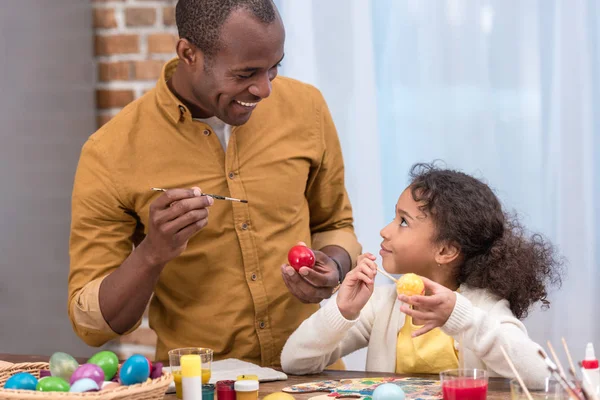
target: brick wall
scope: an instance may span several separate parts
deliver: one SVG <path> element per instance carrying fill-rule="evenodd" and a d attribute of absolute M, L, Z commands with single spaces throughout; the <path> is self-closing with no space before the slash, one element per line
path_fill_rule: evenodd
<path fill-rule="evenodd" d="M 97 123 L 100 128 L 125 105 L 144 94 L 148 90 L 154 87 L 164 62 L 175 56 L 174 49 L 177 38 L 175 23 L 174 6 L 177 0 L 92 0 L 94 16 L 93 21 L 95 34 L 96 88 Z M 157 335 L 148 327 L 147 317 L 143 319 L 141 327 L 130 335 L 124 336 L 109 344 L 109 348 L 125 358 L 134 353 L 141 353 L 153 359 Z"/>
<path fill-rule="evenodd" d="M 174 50 L 177 37 L 174 9 L 177 0 L 92 0 L 94 16 L 96 70 L 97 74 L 96 89 L 97 119 L 98 127 L 103 125 L 125 105 L 144 94 L 148 90 L 154 87 L 164 62 L 175 56 Z"/>

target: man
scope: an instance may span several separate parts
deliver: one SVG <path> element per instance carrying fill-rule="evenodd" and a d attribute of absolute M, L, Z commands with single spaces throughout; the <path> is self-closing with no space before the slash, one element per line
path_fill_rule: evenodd
<path fill-rule="evenodd" d="M 166 360 L 168 349 L 190 346 L 212 347 L 216 359 L 232 357 L 267 366 L 279 366 L 279 354 L 288 336 L 328 297 L 354 263 L 361 250 L 354 233 L 351 208 L 344 185 L 344 171 L 340 145 L 329 111 L 320 93 L 312 87 L 290 79 L 276 78 L 278 66 L 284 55 L 284 26 L 271 0 L 180 0 L 175 11 L 180 37 L 176 47 L 178 58 L 166 64 L 155 89 L 131 104 L 87 140 L 82 152 L 74 183 L 70 249 L 69 314 L 76 333 L 89 345 L 98 346 L 137 327 L 150 300 L 150 325 L 158 335 L 156 359 Z M 285 263 L 287 250 L 301 239 L 316 249 L 317 267 L 297 272 Z M 249 200 L 245 203 L 215 200 L 202 193 L 218 194 Z M 150 190 L 154 187 L 167 188 L 165 194 Z"/>

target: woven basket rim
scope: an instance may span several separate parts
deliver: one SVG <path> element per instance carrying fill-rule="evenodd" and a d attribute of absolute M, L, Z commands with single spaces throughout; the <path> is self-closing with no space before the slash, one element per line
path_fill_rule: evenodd
<path fill-rule="evenodd" d="M 146 392 L 158 390 L 162 387 L 164 394 L 173 379 L 171 373 L 163 370 L 161 378 L 153 379 L 149 382 L 126 386 L 119 386 L 112 390 L 108 391 L 87 392 L 83 393 L 67 392 L 42 392 L 27 390 L 4 389 L 3 384 L 0 390 L 0 399 L 6 396 L 14 397 L 18 395 L 37 396 L 40 398 L 54 398 L 71 397 L 75 396 L 83 398 L 100 398 L 109 395 L 112 397 L 117 396 L 127 398 L 124 396 L 140 395 Z M 34 371 L 42 369 L 49 369 L 49 363 L 45 362 L 28 362 L 24 363 L 15 363 L 6 367 L 0 367 L 0 375 L 18 371 L 29 370 Z"/>

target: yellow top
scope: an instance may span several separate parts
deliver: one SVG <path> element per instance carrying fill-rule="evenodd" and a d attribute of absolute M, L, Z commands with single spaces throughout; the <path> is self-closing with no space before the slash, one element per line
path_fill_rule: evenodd
<path fill-rule="evenodd" d="M 199 355 L 193 354 L 189 354 L 187 355 L 182 355 L 180 358 L 181 373 L 182 377 L 202 377 L 201 359 Z"/>
<path fill-rule="evenodd" d="M 431 374 L 436 374 L 444 370 L 458 368 L 458 353 L 454 345 L 454 339 L 442 332 L 440 328 L 436 328 L 416 338 L 412 338 L 411 334 L 420 328 L 412 323 L 412 317 L 406 315 L 405 322 L 398 335 L 397 344 L 396 367 L 396 373 L 401 374 L 412 374 L 416 373 Z"/>
<path fill-rule="evenodd" d="M 236 381 L 248 380 L 252 380 L 257 381 L 259 380 L 257 375 L 239 375 L 238 377 L 237 375 Z"/>
<path fill-rule="evenodd" d="M 281 276 L 280 266 L 287 262 L 287 251 L 301 239 L 317 250 L 331 244 L 345 249 L 355 262 L 361 249 L 354 232 L 351 207 L 344 183 L 344 168 L 339 139 L 326 103 L 317 88 L 281 76 L 272 81 L 272 95 L 259 103 L 247 124 L 233 128 L 226 152 L 209 124 L 193 120 L 189 110 L 169 89 L 166 82 L 176 68 L 177 59 L 167 63 L 155 88 L 128 106 L 90 137 L 82 149 L 73 188 L 68 311 L 76 333 L 89 345 L 98 346 L 118 336 L 104 320 L 99 307 L 98 293 L 102 279 L 118 267 L 147 232 L 150 204 L 162 193 L 151 191 L 152 187 L 175 188 L 200 187 L 204 192 L 246 199 L 248 204 L 216 200 L 210 211 L 209 224 L 190 240 L 184 253 L 167 264 L 160 276 L 149 309 L 150 326 L 158 335 L 156 359 L 168 361 L 168 349 L 203 346 L 213 349 L 215 359 L 236 358 L 264 366 L 278 366 L 280 353 L 287 339 L 300 324 L 318 309 L 319 304 L 303 304 L 289 292 Z"/>

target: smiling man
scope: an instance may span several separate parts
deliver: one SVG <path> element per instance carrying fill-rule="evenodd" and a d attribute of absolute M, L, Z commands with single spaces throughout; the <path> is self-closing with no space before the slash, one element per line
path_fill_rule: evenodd
<path fill-rule="evenodd" d="M 82 151 L 74 183 L 70 249 L 69 314 L 76 332 L 87 343 L 96 347 L 137 327 L 150 301 L 150 325 L 158 334 L 157 359 L 166 360 L 168 349 L 200 345 L 214 349 L 216 359 L 234 357 L 267 366 L 279 366 L 279 355 L 287 337 L 332 294 L 361 251 L 353 229 L 352 211 L 344 185 L 344 168 L 338 137 L 325 101 L 314 87 L 276 75 L 283 57 L 285 33 L 281 19 L 271 0 L 179 0 L 175 13 L 180 36 L 176 49 L 178 58 L 167 63 L 155 89 L 128 106 L 88 139 Z M 285 264 L 287 249 L 302 240 L 314 248 L 317 261 L 314 269 L 302 268 L 299 273 Z M 210 193 L 245 199 L 248 203 L 215 200 L 201 193 Z M 167 188 L 166 192 L 151 191 L 153 187 Z"/>

